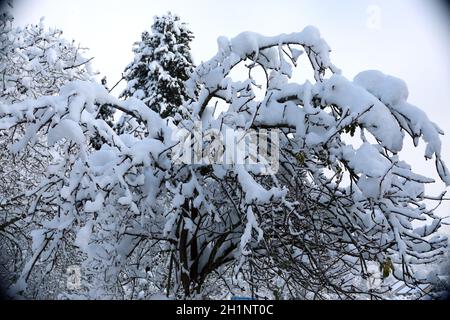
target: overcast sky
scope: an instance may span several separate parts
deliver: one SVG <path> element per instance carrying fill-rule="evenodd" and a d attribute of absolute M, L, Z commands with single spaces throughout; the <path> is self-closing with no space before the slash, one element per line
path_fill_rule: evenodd
<path fill-rule="evenodd" d="M 95 56 L 94 67 L 107 76 L 110 86 L 119 79 L 124 68 L 133 58 L 131 48 L 134 41 L 139 40 L 141 32 L 145 29 L 149 30 L 154 16 L 170 11 L 179 14 L 184 21 L 188 23 L 195 36 L 192 46 L 193 59 L 197 64 L 213 56 L 217 50 L 216 38 L 221 35 L 231 37 L 243 31 L 249 30 L 269 35 L 299 31 L 309 24 L 318 27 L 333 50 L 332 61 L 341 69 L 346 77 L 352 79 L 358 72 L 369 69 L 377 69 L 405 80 L 410 88 L 409 102 L 421 107 L 447 134 L 443 139 L 443 156 L 450 167 L 450 20 L 442 1 L 434 0 L 283 0 L 271 1 L 265 0 L 251 1 L 233 0 L 223 1 L 199 0 L 182 1 L 168 0 L 63 0 L 16 0 L 13 12 L 18 26 L 36 22 L 44 15 L 46 25 L 61 28 L 67 38 L 73 39 L 90 48 L 91 56 Z M 408 150 L 403 156 L 420 172 L 435 177 L 433 161 L 423 161 L 423 146 L 419 152 Z M 446 204 L 439 210 L 443 214 L 450 214 L 450 205 Z M 437 193 L 444 188 L 443 184 L 438 184 L 429 190 Z"/>

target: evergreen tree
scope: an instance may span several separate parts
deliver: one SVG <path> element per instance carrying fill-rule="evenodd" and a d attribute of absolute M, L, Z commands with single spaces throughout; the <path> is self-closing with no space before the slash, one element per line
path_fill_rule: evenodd
<path fill-rule="evenodd" d="M 184 83 L 188 78 L 194 66 L 190 52 L 190 43 L 193 38 L 192 32 L 188 29 L 186 24 L 180 21 L 179 16 L 169 13 L 160 17 L 155 16 L 151 34 L 145 30 L 141 36 L 141 41 L 135 43 L 133 50 L 135 54 L 134 61 L 126 67 L 124 76 L 128 83 L 120 97 L 134 97 L 143 101 L 154 111 L 160 113 L 163 118 L 174 115 L 179 107 L 186 101 L 188 97 Z"/>

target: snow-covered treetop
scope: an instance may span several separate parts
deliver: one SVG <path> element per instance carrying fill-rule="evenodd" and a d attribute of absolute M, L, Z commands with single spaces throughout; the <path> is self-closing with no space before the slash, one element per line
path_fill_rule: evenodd
<path fill-rule="evenodd" d="M 441 159 L 441 144 L 439 136 L 444 133 L 435 123 L 431 122 L 423 111 L 407 102 L 408 92 L 406 84 L 400 79 L 385 75 L 379 71 L 366 71 L 357 75 L 353 82 L 340 75 L 340 71 L 330 62 L 328 46 L 315 27 L 307 27 L 302 32 L 268 38 L 252 32 L 245 32 L 230 40 L 223 37 L 218 39 L 219 51 L 213 59 L 198 66 L 189 81 L 191 92 L 200 85 L 201 89 L 198 100 L 189 105 L 193 115 L 201 118 L 205 109 L 212 98 L 218 98 L 228 103 L 230 108 L 216 121 L 227 123 L 223 116 L 229 117 L 234 114 L 234 125 L 245 124 L 247 128 L 252 126 L 283 127 L 294 128 L 304 147 L 325 146 L 349 126 L 360 126 L 364 137 L 364 132 L 370 133 L 379 145 L 394 156 L 402 149 L 405 132 L 412 137 L 416 146 L 421 137 L 427 144 L 425 157 L 429 159 L 435 156 L 438 172 L 444 182 L 450 186 L 449 174 Z M 265 98 L 260 102 L 249 100 L 245 114 L 233 106 L 255 96 L 250 84 L 255 85 L 251 77 L 248 82 L 235 82 L 228 76 L 232 68 L 249 58 L 255 63 L 249 67 L 261 66 L 266 71 Z M 301 85 L 288 82 L 292 74 L 292 70 L 302 52 L 290 46 L 301 45 L 307 53 L 317 82 L 313 85 L 308 81 Z M 331 70 L 331 77 L 323 78 L 327 70 Z M 342 149 L 331 157 L 342 157 Z M 362 141 L 367 142 L 365 136 Z"/>
<path fill-rule="evenodd" d="M 184 102 L 187 97 L 185 91 L 184 84 L 193 68 L 192 58 L 190 54 L 190 43 L 193 38 L 192 32 L 188 28 L 186 24 L 180 20 L 179 16 L 168 13 L 162 16 L 155 16 L 151 30 L 151 34 L 145 30 L 141 36 L 141 41 L 136 43 L 133 51 L 135 54 L 134 61 L 128 65 L 125 71 L 125 78 L 128 82 L 127 87 L 121 95 L 121 97 L 134 97 L 143 101 L 153 110 L 159 113 L 165 118 L 169 115 L 173 116 L 177 110 Z"/>
<path fill-rule="evenodd" d="M 92 82 L 76 81 L 63 87 L 58 96 L 48 96 L 0 108 L 0 130 L 13 130 L 18 123 L 27 123 L 26 133 L 10 147 L 17 153 L 33 143 L 37 132 L 44 131 L 50 144 L 65 139 L 64 157 L 50 167 L 48 176 L 38 189 L 29 192 L 32 212 L 56 205 L 58 213 L 44 222 L 33 242 L 34 254 L 16 284 L 16 292 L 23 290 L 36 261 L 43 251 L 48 260 L 57 253 L 62 243 L 74 240 L 63 235 L 68 232 L 76 232 L 75 243 L 87 257 L 83 267 L 103 281 L 102 288 L 109 288 L 125 277 L 133 277 L 141 272 L 130 259 L 137 252 L 144 252 L 138 259 L 145 259 L 146 247 L 162 242 L 170 260 L 168 274 L 174 273 L 173 280 L 161 280 L 167 291 L 189 296 L 201 290 L 208 279 L 223 279 L 223 274 L 234 275 L 232 285 L 241 286 L 242 278 L 253 287 L 262 287 L 266 290 L 284 290 L 296 298 L 305 290 L 324 298 L 332 294 L 348 298 L 363 293 L 374 295 L 381 293 L 352 282 L 368 275 L 367 263 L 393 264 L 393 276 L 411 284 L 424 280 L 415 278 L 413 265 L 432 263 L 446 251 L 447 239 L 436 233 L 442 221 L 423 201 L 431 198 L 424 193 L 424 185 L 435 181 L 414 172 L 400 154 L 407 133 L 416 143 L 422 138 L 427 144 L 425 157 L 435 159 L 437 171 L 444 182 L 450 186 L 450 175 L 441 158 L 440 129 L 418 108 L 407 102 L 408 91 L 404 81 L 376 71 L 364 71 L 352 80 L 346 79 L 330 61 L 330 49 L 315 27 L 307 27 L 303 31 L 271 37 L 245 32 L 231 39 L 219 38 L 217 55 L 194 70 L 186 84 L 191 99 L 182 106 L 185 117 L 180 120 L 180 127 L 191 131 L 200 121 L 204 130 L 215 130 L 222 133 L 230 129 L 280 130 L 279 171 L 263 177 L 252 166 L 230 163 L 188 165 L 173 163 L 172 149 L 179 143 L 172 117 L 164 119 L 137 96 L 134 90 L 124 102 L 114 98 L 100 85 Z M 95 117 L 101 105 L 107 105 L 123 112 L 145 127 L 146 135 L 118 134 L 104 121 Z M 308 56 L 315 78 L 314 83 L 308 80 L 301 84 L 291 81 L 292 71 L 302 53 Z M 158 46 L 143 47 L 140 56 L 128 70 L 149 70 L 143 55 L 159 55 Z M 242 63 L 249 69 L 248 79 L 234 81 L 231 70 Z M 87 138 L 97 134 L 105 140 L 99 151 L 86 146 Z M 263 84 L 256 83 L 251 74 L 253 68 L 261 68 L 266 76 Z M 218 116 L 214 116 L 216 99 L 222 100 L 225 108 Z M 265 92 L 261 99 L 257 98 L 254 88 L 262 88 Z M 159 33 L 142 40 L 161 39 L 167 35 Z M 156 20 L 154 32 L 166 23 Z M 179 27 L 170 33 L 174 39 Z"/>
<path fill-rule="evenodd" d="M 55 89 L 59 88 L 65 83 L 72 80 L 79 80 L 90 81 L 94 75 L 91 69 L 90 60 L 84 57 L 86 49 L 76 45 L 74 41 L 70 42 L 62 37 L 62 31 L 54 28 L 45 29 L 43 17 L 38 24 L 30 24 L 25 27 L 13 27 L 12 16 L 7 12 L 3 12 L 0 22 L 0 50 L 3 54 L 0 58 L 0 72 L 2 91 L 0 99 L 7 102 L 14 102 L 21 101 L 27 98 L 36 98 L 43 95 L 56 94 Z"/>

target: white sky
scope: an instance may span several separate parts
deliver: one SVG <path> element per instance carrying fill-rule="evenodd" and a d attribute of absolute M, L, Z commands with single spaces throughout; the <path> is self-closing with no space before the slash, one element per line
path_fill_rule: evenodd
<path fill-rule="evenodd" d="M 195 36 L 192 46 L 193 59 L 197 64 L 213 56 L 217 50 L 216 38 L 221 35 L 231 37 L 243 31 L 249 30 L 268 35 L 300 31 L 307 25 L 316 25 L 333 50 L 331 58 L 334 64 L 341 68 L 345 76 L 352 79 L 358 72 L 369 69 L 377 69 L 405 80 L 409 86 L 410 94 L 409 102 L 421 107 L 447 134 L 443 138 L 443 157 L 450 168 L 450 21 L 444 8 L 439 1 L 421 0 L 262 0 L 249 1 L 237 0 L 220 1 L 202 0 L 146 0 L 15 0 L 14 14 L 18 25 L 38 22 L 40 17 L 46 16 L 45 25 L 61 28 L 68 39 L 73 39 L 90 48 L 91 55 L 95 56 L 94 67 L 107 76 L 109 85 L 114 84 L 121 77 L 121 73 L 133 56 L 131 49 L 133 42 L 140 39 L 141 32 L 145 29 L 149 30 L 154 16 L 170 11 L 179 14 L 184 22 L 188 23 Z M 423 161 L 423 143 L 420 150 L 406 149 L 404 156 L 420 173 L 435 177 L 433 161 Z M 450 215 L 450 204 L 445 204 L 439 209 L 441 214 Z M 443 190 L 444 186 L 441 182 L 428 190 L 435 193 Z"/>

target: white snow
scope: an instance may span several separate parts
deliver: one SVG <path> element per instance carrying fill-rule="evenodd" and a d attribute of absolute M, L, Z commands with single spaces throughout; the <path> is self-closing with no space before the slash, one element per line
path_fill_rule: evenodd
<path fill-rule="evenodd" d="M 64 138 L 67 140 L 72 141 L 80 145 L 84 144 L 85 138 L 83 132 L 78 123 L 70 119 L 63 119 L 54 127 L 50 129 L 47 138 L 49 145 L 53 145 L 57 142 Z"/>
<path fill-rule="evenodd" d="M 92 232 L 92 222 L 88 222 L 86 225 L 80 228 L 76 235 L 76 238 L 74 244 L 79 247 L 82 251 L 87 253 L 88 251 L 89 243 Z"/>

